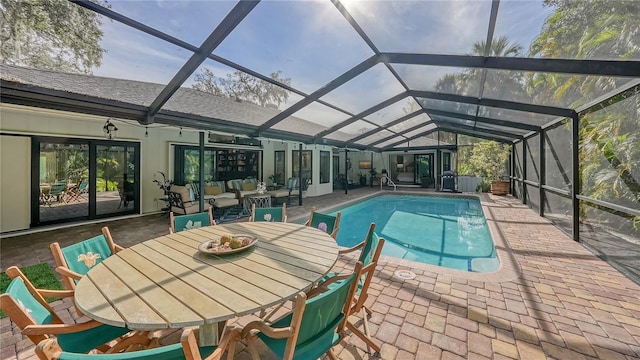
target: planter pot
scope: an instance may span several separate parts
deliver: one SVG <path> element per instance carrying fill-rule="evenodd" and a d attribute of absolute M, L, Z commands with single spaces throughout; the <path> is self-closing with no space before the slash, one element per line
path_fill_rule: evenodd
<path fill-rule="evenodd" d="M 507 195 L 509 192 L 510 186 L 510 182 L 508 181 L 492 181 L 491 186 L 491 193 L 495 195 Z"/>

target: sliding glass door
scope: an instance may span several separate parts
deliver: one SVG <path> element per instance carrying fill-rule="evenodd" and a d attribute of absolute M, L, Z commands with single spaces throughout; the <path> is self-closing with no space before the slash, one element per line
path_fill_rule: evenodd
<path fill-rule="evenodd" d="M 135 147 L 123 145 L 98 145 L 96 148 L 96 178 L 95 182 L 96 196 L 96 214 L 99 215 L 128 212 L 132 209 L 136 208 L 136 184 Z"/>
<path fill-rule="evenodd" d="M 89 203 L 86 190 L 89 178 L 89 144 L 76 143 L 70 142 L 64 143 L 41 142 L 39 148 L 38 163 L 39 167 L 38 192 L 38 207 L 39 223 L 52 223 L 67 220 L 87 218 L 89 214 Z"/>
<path fill-rule="evenodd" d="M 35 226 L 81 220 L 85 220 L 139 212 L 139 171 L 139 144 L 117 141 L 39 137 L 33 137 L 32 146 L 32 176 L 31 180 L 32 196 L 31 225 Z"/>
<path fill-rule="evenodd" d="M 430 187 L 435 184 L 434 167 L 434 154 L 426 154 L 422 155 L 415 155 L 415 161 L 417 165 L 417 169 L 416 175 L 418 178 L 417 180 L 422 183 L 422 187 Z"/>

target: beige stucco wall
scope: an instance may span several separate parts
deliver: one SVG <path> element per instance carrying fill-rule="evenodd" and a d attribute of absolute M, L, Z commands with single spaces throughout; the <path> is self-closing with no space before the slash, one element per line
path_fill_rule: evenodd
<path fill-rule="evenodd" d="M 30 170 L 30 146 L 31 142 L 29 137 L 7 136 L 0 136 L 0 228 L 2 232 L 13 231 L 28 228 L 30 223 L 30 184 L 29 180 Z"/>

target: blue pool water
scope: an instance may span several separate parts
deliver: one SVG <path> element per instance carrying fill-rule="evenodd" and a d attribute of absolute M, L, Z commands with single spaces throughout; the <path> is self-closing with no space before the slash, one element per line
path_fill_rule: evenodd
<path fill-rule="evenodd" d="M 491 272 L 500 268 L 493 243 L 479 200 L 470 198 L 455 198 L 401 195 L 383 195 L 334 211 L 333 216 L 340 210 L 342 215 L 337 241 L 340 246 L 351 247 L 362 241 L 371 222 L 376 222 L 376 232 L 386 240 L 382 254 L 389 256 L 466 271 Z"/>

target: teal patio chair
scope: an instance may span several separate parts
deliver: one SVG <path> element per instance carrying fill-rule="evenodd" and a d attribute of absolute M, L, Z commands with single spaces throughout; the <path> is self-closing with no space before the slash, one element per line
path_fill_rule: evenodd
<path fill-rule="evenodd" d="M 313 207 L 310 214 L 309 218 L 305 224 L 307 226 L 317 228 L 331 235 L 335 240 L 339 231 L 339 227 L 341 216 L 341 212 L 338 212 L 336 216 L 329 215 L 315 212 L 317 208 Z"/>
<path fill-rule="evenodd" d="M 88 192 L 88 181 L 86 180 L 82 180 L 80 184 L 78 186 L 73 188 L 68 194 L 67 202 L 75 201 L 80 202 L 80 201 L 84 195 L 85 197 Z"/>
<path fill-rule="evenodd" d="M 57 266 L 55 270 L 60 274 L 64 285 L 67 290 L 75 290 L 76 283 L 93 267 L 124 248 L 114 243 L 108 227 L 103 227 L 101 230 L 102 234 L 69 246 L 62 248 L 58 242 L 54 242 L 50 246 L 53 256 Z"/>
<path fill-rule="evenodd" d="M 50 339 L 53 334 L 60 348 L 70 352 L 83 353 L 96 349 L 104 352 L 109 351 L 119 351 L 135 345 L 146 346 L 151 342 L 147 333 L 137 333 L 127 334 L 131 331 L 127 328 L 105 325 L 94 320 L 82 323 L 65 324 L 45 300 L 44 297 L 72 297 L 74 292 L 70 290 L 52 290 L 36 289 L 33 285 L 17 267 L 13 266 L 6 270 L 6 274 L 12 279 L 5 292 L 0 297 L 0 307 L 11 319 L 20 330 L 36 345 L 43 340 Z M 117 344 L 108 345 L 112 340 L 117 340 Z"/>
<path fill-rule="evenodd" d="M 242 330 L 242 338 L 246 339 L 249 351 L 254 359 L 260 358 L 256 345 L 257 338 L 260 338 L 269 349 L 274 352 L 279 359 L 289 360 L 296 359 L 317 359 L 326 353 L 331 360 L 336 358 L 331 348 L 343 340 L 345 323 L 350 313 L 350 302 L 354 295 L 356 284 L 355 279 L 359 277 L 362 267 L 360 263 L 356 267 L 356 271 L 329 289 L 323 288 L 312 289 L 308 294 L 302 292 L 296 295 L 291 313 L 270 324 L 260 320 L 250 322 Z"/>
<path fill-rule="evenodd" d="M 357 286 L 352 302 L 351 314 L 362 312 L 364 333 L 359 330 L 353 323 L 347 321 L 346 327 L 377 352 L 380 352 L 380 347 L 372 341 L 369 331 L 367 318 L 373 313 L 364 305 L 368 297 L 368 288 L 372 280 L 385 240 L 381 238 L 374 232 L 375 228 L 375 223 L 371 223 L 365 239 L 360 243 L 351 248 L 340 250 L 338 254 L 345 254 L 361 249 L 357 264 L 362 264 L 361 276 L 358 277 Z M 344 274 L 330 273 L 323 278 L 318 287 L 332 288 L 349 276 Z"/>
<path fill-rule="evenodd" d="M 153 360 L 200 360 L 204 357 L 207 360 L 217 360 L 221 359 L 223 354 L 228 351 L 228 359 L 232 358 L 235 351 L 235 345 L 240 340 L 239 330 L 232 330 L 225 333 L 221 339 L 219 346 L 203 347 L 199 347 L 193 329 L 189 328 L 183 331 L 180 343 L 150 349 L 114 354 L 80 354 L 63 351 L 58 345 L 54 339 L 48 339 L 39 343 L 35 351 L 39 358 L 45 360 Z"/>
<path fill-rule="evenodd" d="M 184 215 L 180 215 L 178 216 L 174 215 L 173 211 L 170 212 L 170 227 L 169 232 L 172 233 L 198 228 L 206 226 L 216 225 L 213 215 L 211 207 L 206 211 L 199 213 Z"/>
<path fill-rule="evenodd" d="M 282 203 L 282 207 L 256 208 L 256 204 L 252 204 L 251 215 L 249 221 L 252 222 L 287 222 L 286 207 L 286 203 Z"/>
<path fill-rule="evenodd" d="M 66 181 L 64 182 L 57 182 L 51 186 L 51 188 L 49 192 L 49 200 L 48 205 L 51 206 L 51 205 L 55 198 L 56 203 L 62 201 L 66 203 L 66 200 L 64 199 L 65 191 L 67 187 Z"/>

